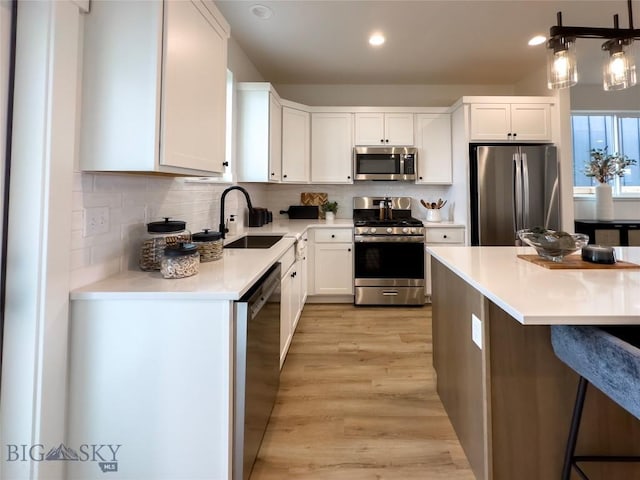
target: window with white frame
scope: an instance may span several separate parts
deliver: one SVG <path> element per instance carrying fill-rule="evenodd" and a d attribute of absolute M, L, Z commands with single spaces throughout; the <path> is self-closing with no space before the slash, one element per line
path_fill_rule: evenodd
<path fill-rule="evenodd" d="M 640 112 L 572 112 L 574 194 L 593 192 L 595 179 L 585 176 L 584 169 L 590 158 L 591 149 L 607 149 L 608 153 L 619 153 L 640 162 Z M 640 166 L 638 163 L 629 167 L 625 175 L 614 179 L 613 186 L 615 195 L 634 194 L 640 194 Z"/>

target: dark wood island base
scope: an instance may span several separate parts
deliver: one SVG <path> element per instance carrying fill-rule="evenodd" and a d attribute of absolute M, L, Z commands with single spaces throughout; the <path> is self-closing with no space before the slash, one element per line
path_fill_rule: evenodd
<path fill-rule="evenodd" d="M 433 339 L 433 361 L 437 376 L 437 389 L 477 479 L 481 480 L 553 480 L 561 478 L 563 459 L 579 376 L 555 356 L 550 340 L 550 327 L 546 325 L 523 325 L 434 257 L 432 263 Z M 596 388 L 592 388 L 587 395 L 576 453 L 580 455 L 640 455 L 640 421 L 613 402 Z M 607 463 L 603 464 L 582 464 L 590 480 L 640 480 L 640 463 Z M 479 348 L 472 340 L 472 314 L 479 318 L 483 349 Z"/>

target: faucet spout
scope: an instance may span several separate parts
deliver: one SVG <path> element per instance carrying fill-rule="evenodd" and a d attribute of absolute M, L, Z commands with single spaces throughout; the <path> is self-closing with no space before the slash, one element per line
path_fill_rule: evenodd
<path fill-rule="evenodd" d="M 224 190 L 221 196 L 220 203 L 220 219 L 219 230 L 224 240 L 227 231 L 225 224 L 225 199 L 228 193 L 233 190 L 239 190 L 244 194 L 250 214 L 253 209 L 250 197 L 248 191 L 242 187 L 237 185 L 234 185 Z"/>

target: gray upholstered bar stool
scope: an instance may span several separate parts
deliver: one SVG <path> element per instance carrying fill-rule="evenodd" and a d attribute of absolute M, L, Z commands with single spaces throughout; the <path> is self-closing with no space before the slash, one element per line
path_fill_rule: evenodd
<path fill-rule="evenodd" d="M 628 462 L 640 461 L 640 456 L 576 456 L 575 451 L 586 392 L 589 383 L 596 387 L 618 404 L 640 420 L 640 326 L 603 327 L 579 326 L 551 326 L 551 338 L 554 352 L 561 360 L 580 375 L 579 383 L 565 455 L 562 480 L 570 480 L 573 467 L 582 479 L 589 480 L 576 462 Z"/>

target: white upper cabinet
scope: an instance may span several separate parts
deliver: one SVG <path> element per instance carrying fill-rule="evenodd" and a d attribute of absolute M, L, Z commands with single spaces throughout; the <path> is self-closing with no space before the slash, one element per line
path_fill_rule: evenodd
<path fill-rule="evenodd" d="M 531 104 L 524 103 L 500 104 L 471 104 L 470 109 L 470 141 L 551 141 L 551 109 L 550 104 L 539 103 Z"/>
<path fill-rule="evenodd" d="M 147 1 L 143 2 L 93 2 L 91 12 L 85 16 L 82 98 L 82 124 L 80 146 L 80 169 L 90 171 L 153 172 L 181 175 L 204 175 L 224 172 L 225 143 L 227 42 L 229 35 L 228 24 L 211 1 L 194 0 L 182 2 Z"/>
<path fill-rule="evenodd" d="M 449 114 L 417 114 L 416 119 L 416 146 L 418 150 L 417 159 L 417 178 L 416 183 L 425 184 L 452 184 L 453 180 L 452 163 L 451 120 Z"/>
<path fill-rule="evenodd" d="M 311 183 L 352 183 L 352 161 L 353 135 L 352 131 L 353 117 L 352 113 L 312 113 L 311 122 Z"/>
<path fill-rule="evenodd" d="M 355 145 L 414 145 L 414 117 L 412 113 L 355 113 Z"/>
<path fill-rule="evenodd" d="M 283 106 L 282 115 L 282 181 L 290 183 L 308 183 L 310 176 L 309 172 L 310 168 L 310 113 L 286 106 Z"/>
<path fill-rule="evenodd" d="M 237 105 L 238 109 L 237 136 L 237 174 L 239 182 L 277 182 L 281 181 L 282 143 L 282 108 L 279 97 L 270 84 L 249 82 L 237 84 Z"/>

